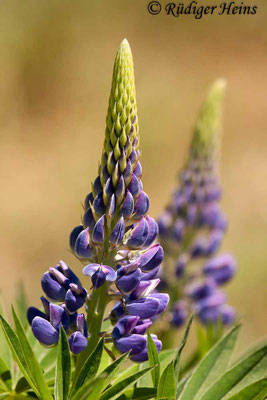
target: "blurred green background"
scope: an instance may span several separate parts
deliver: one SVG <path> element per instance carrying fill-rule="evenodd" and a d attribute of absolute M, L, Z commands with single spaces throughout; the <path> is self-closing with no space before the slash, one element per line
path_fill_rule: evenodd
<path fill-rule="evenodd" d="M 50 1 L 46 0 L 2 0 L 0 4 L 0 126 L 0 162 L 1 174 L 0 219 L 2 231 L 0 242 L 1 274 L 1 290 L 7 303 L 13 299 L 18 281 L 23 280 L 32 303 L 39 306 L 40 278 L 43 272 L 62 258 L 79 272 L 79 264 L 67 250 L 69 231 L 79 222 L 82 211 L 81 204 L 96 174 L 104 135 L 105 121 L 114 57 L 120 41 L 125 37 L 129 40 L 134 55 L 140 126 L 144 186 L 151 198 L 151 213 L 155 218 L 164 206 L 175 183 L 176 173 L 184 163 L 196 114 L 210 84 L 218 77 L 225 77 L 229 83 L 225 101 L 221 177 L 224 190 L 222 205 L 231 225 L 223 247 L 236 255 L 240 265 L 238 275 L 228 287 L 229 302 L 237 308 L 244 326 L 241 346 L 265 334 L 267 323 L 267 301 L 266 280 L 267 258 L 267 155 L 267 73 L 267 5 L 265 0 L 257 1 L 258 11 L 255 16 L 207 16 L 200 20 L 187 16 L 176 18 L 164 15 L 153 16 L 147 13 L 147 1 L 123 0 Z"/>

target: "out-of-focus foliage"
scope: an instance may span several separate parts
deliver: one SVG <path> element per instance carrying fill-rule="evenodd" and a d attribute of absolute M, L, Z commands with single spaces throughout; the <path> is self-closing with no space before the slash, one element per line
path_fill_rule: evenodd
<path fill-rule="evenodd" d="M 54 264 L 67 246 L 67 236 L 61 232 L 68 232 L 77 221 L 76 216 L 81 211 L 76 198 L 83 199 L 96 173 L 98 155 L 101 151 L 107 100 L 102 94 L 110 90 L 110 68 L 106 66 L 124 35 L 128 38 L 135 54 L 140 126 L 145 174 L 143 180 L 152 201 L 152 216 L 157 216 L 165 203 L 165 194 L 170 192 L 175 182 L 172 172 L 182 167 L 190 138 L 187 134 L 194 123 L 195 115 L 207 86 L 218 76 L 224 76 L 228 82 L 228 91 L 225 104 L 222 181 L 224 188 L 223 208 L 232 222 L 224 248 L 230 248 L 240 261 L 239 275 L 229 289 L 229 301 L 238 308 L 244 325 L 239 346 L 266 332 L 266 307 L 267 303 L 265 283 L 267 253 L 266 249 L 267 215 L 264 199 L 267 195 L 267 188 L 263 179 L 267 172 L 266 143 L 266 92 L 267 88 L 266 67 L 266 5 L 264 0 L 256 0 L 259 6 L 256 16 L 208 17 L 198 22 L 190 17 L 170 18 L 164 15 L 152 16 L 148 14 L 145 2 L 133 2 L 129 0 L 103 1 L 35 1 L 3 0 L 0 5 L 1 42 L 0 51 L 0 153 L 1 183 L 0 216 L 2 231 L 0 242 L 2 289 L 6 300 L 11 301 L 16 282 L 23 278 L 32 301 L 37 301 L 40 288 L 33 283 L 38 281 L 44 266 Z M 89 142 L 92 147 L 90 154 L 84 144 Z"/>

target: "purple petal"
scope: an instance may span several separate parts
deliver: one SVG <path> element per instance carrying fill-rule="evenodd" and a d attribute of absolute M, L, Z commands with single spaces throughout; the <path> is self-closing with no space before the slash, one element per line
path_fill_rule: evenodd
<path fill-rule="evenodd" d="M 75 332 L 68 338 L 70 349 L 74 354 L 78 354 L 84 350 L 87 346 L 87 340 L 84 335 L 80 332 L 79 331 Z"/>
<path fill-rule="evenodd" d="M 217 287 L 213 279 L 207 279 L 206 281 L 202 282 L 196 282 L 192 283 L 186 287 L 186 294 L 192 299 L 196 301 L 209 296 L 213 294 L 215 291 Z"/>
<path fill-rule="evenodd" d="M 88 335 L 87 326 L 84 314 L 82 313 L 80 314 L 78 314 L 77 317 L 76 321 L 77 331 L 79 331 L 87 338 Z"/>
<path fill-rule="evenodd" d="M 127 219 L 128 218 L 133 214 L 134 208 L 134 200 L 132 195 L 128 189 L 127 192 L 127 193 L 123 204 L 121 210 L 123 217 Z"/>
<path fill-rule="evenodd" d="M 116 284 L 119 290 L 125 294 L 128 294 L 134 290 L 138 285 L 140 281 L 141 277 L 141 270 L 138 268 L 133 272 L 123 276 L 117 280 Z"/>
<path fill-rule="evenodd" d="M 55 304 L 54 303 L 50 303 L 49 308 L 49 317 L 51 325 L 55 328 L 58 328 L 60 324 L 61 323 L 65 325 L 65 326 L 67 330 L 68 320 L 67 315 L 63 307 Z"/>
<path fill-rule="evenodd" d="M 65 301 L 66 307 L 68 311 L 68 312 L 73 313 L 83 306 L 86 300 L 86 296 L 80 295 L 75 294 L 75 293 L 73 290 L 69 289 L 66 294 Z"/>
<path fill-rule="evenodd" d="M 124 219 L 125 218 L 121 217 L 114 228 L 111 234 L 110 238 L 110 242 L 115 245 L 119 245 L 122 241 L 125 232 L 125 228 Z"/>
<path fill-rule="evenodd" d="M 133 197 L 136 197 L 138 194 L 140 190 L 139 183 L 138 179 L 134 173 L 132 173 L 132 175 L 130 183 L 128 187 L 128 189 L 131 193 Z"/>
<path fill-rule="evenodd" d="M 84 201 L 84 206 L 86 211 L 89 208 L 92 203 L 93 205 L 94 197 L 92 192 L 90 192 L 86 197 Z M 100 192 L 102 189 L 101 187 Z"/>
<path fill-rule="evenodd" d="M 143 298 L 138 300 L 134 300 L 126 304 L 126 308 L 129 314 L 134 315 L 136 315 L 143 319 L 148 319 L 156 315 L 158 311 L 160 304 L 159 300 L 155 298 L 151 298 L 147 297 L 148 298 Z"/>
<path fill-rule="evenodd" d="M 41 281 L 41 285 L 44 292 L 50 299 L 58 301 L 64 301 L 65 297 L 66 291 L 64 288 L 56 279 L 50 272 L 46 272 L 42 277 Z"/>
<path fill-rule="evenodd" d="M 126 335 L 131 334 L 139 319 L 139 317 L 135 316 L 128 315 L 119 319 L 119 320 L 116 324 L 112 332 L 112 335 L 113 339 L 118 339 Z"/>
<path fill-rule="evenodd" d="M 182 326 L 185 322 L 187 318 L 188 314 L 188 306 L 187 302 L 180 300 L 175 303 L 172 308 L 172 318 L 171 322 L 174 326 L 178 328 Z"/>
<path fill-rule="evenodd" d="M 75 243 L 77 239 L 77 238 L 81 232 L 82 232 L 84 228 L 83 229 L 83 225 L 78 225 L 80 226 L 76 226 L 72 231 L 70 235 L 69 242 L 70 247 L 73 252 L 75 248 Z"/>
<path fill-rule="evenodd" d="M 144 281 L 151 280 L 157 277 L 160 269 L 160 266 L 157 267 L 148 272 L 142 272 L 141 279 L 141 281 Z"/>
<path fill-rule="evenodd" d="M 82 271 L 84 275 L 89 276 L 91 276 L 99 269 L 100 265 L 101 264 L 89 264 L 85 266 Z"/>
<path fill-rule="evenodd" d="M 145 334 L 146 330 L 152 325 L 152 321 L 148 319 L 144 320 L 139 320 L 134 328 L 132 333 L 137 334 Z"/>
<path fill-rule="evenodd" d="M 117 277 L 117 273 L 116 272 L 112 267 L 105 265 L 101 265 L 101 268 L 103 272 L 104 272 L 106 276 L 106 280 L 109 281 L 115 281 Z"/>
<path fill-rule="evenodd" d="M 146 344 L 146 339 L 143 335 L 133 334 L 132 335 L 120 338 L 120 339 L 114 341 L 116 347 L 120 353 L 125 353 L 131 350 L 130 354 L 133 355 L 139 353 L 145 348 Z"/>
<path fill-rule="evenodd" d="M 83 222 L 84 226 L 89 227 L 91 231 L 92 230 L 93 230 L 95 224 L 95 220 L 93 215 L 91 207 L 89 207 L 85 213 L 83 217 Z"/>
<path fill-rule="evenodd" d="M 92 236 L 92 240 L 96 243 L 103 243 L 104 241 L 104 223 L 105 219 L 104 214 L 96 223 L 94 228 Z"/>
<path fill-rule="evenodd" d="M 116 210 L 116 205 L 115 196 L 113 193 L 109 201 L 106 211 L 106 215 L 111 218 L 112 217 L 114 217 Z"/>
<path fill-rule="evenodd" d="M 46 320 L 38 316 L 33 319 L 31 327 L 32 327 L 32 331 L 37 340 L 44 345 L 48 346 L 52 346 L 58 342 L 59 335 L 58 331 Z"/>
<path fill-rule="evenodd" d="M 135 171 L 133 171 L 137 178 L 141 177 L 142 173 L 142 167 L 139 161 L 138 161 L 134 170 Z"/>
<path fill-rule="evenodd" d="M 134 218 L 137 219 L 147 214 L 147 211 L 148 213 L 150 203 L 148 195 L 144 192 L 142 191 L 138 196 L 136 202 L 135 201 L 134 214 Z"/>
<path fill-rule="evenodd" d="M 75 250 L 74 248 L 75 254 L 79 257 L 86 258 L 90 258 L 91 254 L 92 254 L 92 250 L 89 244 L 89 228 L 87 228 L 81 232 L 78 237 L 75 244 Z"/>
<path fill-rule="evenodd" d="M 144 217 L 142 217 L 140 221 L 136 223 L 127 242 L 127 246 L 134 249 L 142 247 L 146 240 L 148 236 L 148 224 Z"/>
<path fill-rule="evenodd" d="M 146 297 L 147 296 L 154 291 L 157 286 L 160 282 L 160 279 L 155 279 L 153 280 L 145 280 L 141 281 L 137 288 L 131 293 L 130 298 L 131 300 L 138 299 L 142 297 Z"/>
<path fill-rule="evenodd" d="M 153 293 L 148 297 L 154 298 L 158 300 L 160 304 L 156 315 L 158 315 L 165 311 L 166 307 L 167 308 L 169 301 L 169 295 L 166 293 Z"/>
<path fill-rule="evenodd" d="M 140 263 L 140 267 L 144 272 L 149 271 L 157 267 L 162 263 L 164 256 L 164 252 L 162 247 L 158 244 L 156 244 L 149 249 L 143 254 L 139 257 L 137 261 Z"/>
<path fill-rule="evenodd" d="M 159 230 L 157 222 L 152 218 L 148 216 L 147 215 L 146 220 L 148 224 L 148 235 L 143 247 L 149 247 L 153 243 L 157 236 L 159 232 Z"/>
<path fill-rule="evenodd" d="M 215 280 L 217 284 L 221 285 L 227 282 L 232 278 L 236 271 L 237 267 L 236 261 L 234 259 L 231 254 L 222 254 L 209 260 L 204 266 L 203 269 L 204 274 L 211 277 Z"/>
<path fill-rule="evenodd" d="M 44 318 L 42 319 L 47 319 L 47 318 L 46 314 L 45 314 L 35 307 L 29 307 L 27 311 L 27 318 L 30 325 L 31 325 L 34 318 L 38 316 L 39 317 Z"/>

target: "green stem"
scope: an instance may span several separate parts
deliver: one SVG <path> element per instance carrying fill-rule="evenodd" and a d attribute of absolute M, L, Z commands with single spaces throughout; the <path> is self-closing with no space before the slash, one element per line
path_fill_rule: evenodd
<path fill-rule="evenodd" d="M 88 336 L 89 336 L 87 348 L 79 355 L 77 359 L 77 363 L 75 372 L 75 376 L 77 376 L 86 359 L 90 356 L 97 344 L 100 338 L 99 333 L 101 332 L 101 328 L 104 315 L 105 308 L 107 301 L 107 290 L 108 286 L 107 282 L 97 289 L 93 291 L 92 296 L 87 303 L 88 308 L 87 315 L 87 322 Z"/>

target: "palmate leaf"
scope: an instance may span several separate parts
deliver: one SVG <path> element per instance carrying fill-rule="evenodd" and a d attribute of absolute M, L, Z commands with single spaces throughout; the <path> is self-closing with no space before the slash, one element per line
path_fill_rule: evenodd
<path fill-rule="evenodd" d="M 202 393 L 209 387 L 211 383 L 221 375 L 227 368 L 235 345 L 239 330 L 240 326 L 236 326 L 213 347 L 201 361 L 197 367 L 195 371 L 185 386 L 185 388 L 179 398 L 181 400 L 187 400 L 200 399 L 200 393 Z"/>
<path fill-rule="evenodd" d="M 99 400 L 110 400 L 116 398 L 116 396 L 122 393 L 131 385 L 138 381 L 143 376 L 149 372 L 150 372 L 152 368 L 150 367 L 144 370 L 140 371 L 137 372 L 121 381 L 116 384 L 114 384 L 108 389 L 100 396 Z"/>
<path fill-rule="evenodd" d="M 54 392 L 55 396 L 55 400 L 67 400 L 69 391 L 71 375 L 71 362 L 69 345 L 67 336 L 64 329 L 60 325 L 60 331 L 57 356 L 57 361 L 55 377 L 55 388 Z"/>
<path fill-rule="evenodd" d="M 15 305 L 17 312 L 17 314 L 25 329 L 26 331 L 26 329 L 29 325 L 27 318 L 27 313 L 28 305 L 27 298 L 25 290 L 23 283 L 20 283 L 18 287 L 16 292 L 17 294 L 15 300 Z"/>
<path fill-rule="evenodd" d="M 16 313 L 13 307 L 12 312 L 15 325 L 16 331 L 20 344 L 23 355 L 29 370 L 30 374 L 35 386 L 40 394 L 41 400 L 52 400 L 53 398 L 45 380 L 43 372 L 40 365 L 37 360 L 30 344 L 25 333 L 23 326 Z"/>
<path fill-rule="evenodd" d="M 264 378 L 264 379 L 257 381 L 246 387 L 242 390 L 229 398 L 229 400 L 254 400 L 259 399 L 260 394 L 261 395 L 267 395 L 267 378 Z"/>
<path fill-rule="evenodd" d="M 150 367 L 154 367 L 151 371 L 151 375 L 154 386 L 157 389 L 160 375 L 160 366 L 158 352 L 155 344 L 149 332 L 147 332 L 148 346 L 148 357 L 149 365 Z"/>
<path fill-rule="evenodd" d="M 239 362 L 230 369 L 212 385 L 200 399 L 201 400 L 220 400 L 224 398 L 240 381 L 244 379 L 249 372 L 267 355 L 267 344 L 260 349 L 246 358 Z"/>
<path fill-rule="evenodd" d="M 157 399 L 164 400 L 162 399 L 175 400 L 176 394 L 176 387 L 175 376 L 174 365 L 174 361 L 171 361 L 167 366 L 161 375 L 158 387 L 157 395 Z"/>
<path fill-rule="evenodd" d="M 71 398 L 72 398 L 84 383 L 87 379 L 92 380 L 96 375 L 99 368 L 104 347 L 104 338 L 102 338 L 99 342 L 95 349 L 87 359 L 84 363 L 78 374 L 74 379 L 74 380 L 71 391 Z"/>

